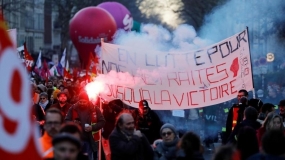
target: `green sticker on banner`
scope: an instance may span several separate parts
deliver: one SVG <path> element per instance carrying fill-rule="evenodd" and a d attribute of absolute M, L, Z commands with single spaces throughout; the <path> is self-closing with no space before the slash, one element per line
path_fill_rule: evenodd
<path fill-rule="evenodd" d="M 224 127 L 222 127 L 222 132 L 225 132 L 226 130 L 226 128 Z"/>
<path fill-rule="evenodd" d="M 203 112 L 202 108 L 200 111 L 199 109 L 199 113 Z"/>
<path fill-rule="evenodd" d="M 227 108 L 223 110 L 225 111 L 223 112 L 228 113 L 229 111 L 229 109 Z"/>
<path fill-rule="evenodd" d="M 278 105 L 275 105 L 274 109 L 278 109 Z"/>

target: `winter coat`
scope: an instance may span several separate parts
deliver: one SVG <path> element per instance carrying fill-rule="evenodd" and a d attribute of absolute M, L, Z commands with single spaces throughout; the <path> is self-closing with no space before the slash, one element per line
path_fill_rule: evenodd
<path fill-rule="evenodd" d="M 228 143 L 236 143 L 236 136 L 238 135 L 239 131 L 242 127 L 248 126 L 254 128 L 252 129 L 258 130 L 261 126 L 262 125 L 258 122 L 253 120 L 244 119 L 246 120 L 244 120 L 240 123 L 236 125 L 234 129 L 230 135 L 229 140 L 228 138 Z"/>
<path fill-rule="evenodd" d="M 139 130 L 146 136 L 149 142 L 150 143 L 152 144 L 155 140 L 160 138 L 160 129 L 162 125 L 162 123 L 159 118 L 157 114 L 153 111 L 149 109 L 149 111 L 147 115 L 141 116 L 138 114 L 138 110 L 137 113 L 136 121 L 137 129 Z"/>
<path fill-rule="evenodd" d="M 67 114 L 69 109 L 72 105 L 70 103 L 66 103 L 62 108 L 59 103 L 60 102 L 56 103 L 50 106 L 50 108 L 56 108 L 60 110 L 62 114 L 63 118 L 65 118 Z"/>
<path fill-rule="evenodd" d="M 172 141 L 173 142 L 167 143 L 163 142 L 163 141 L 157 144 L 155 149 L 154 150 L 154 160 L 174 160 L 176 157 L 177 148 L 176 146 L 179 140 L 178 136 L 177 138 Z"/>
<path fill-rule="evenodd" d="M 146 137 L 143 134 L 143 137 L 139 137 L 135 135 L 133 135 L 129 140 L 119 129 L 115 128 L 111 134 L 109 138 L 109 142 L 111 151 L 111 160 L 152 160 L 153 158 L 153 150 Z"/>
<path fill-rule="evenodd" d="M 88 104 L 88 106 L 81 106 L 77 103 L 70 107 L 67 114 L 65 118 L 65 121 L 72 121 L 76 120 L 80 121 L 80 125 L 83 132 L 83 141 L 87 141 L 90 142 L 90 146 L 91 145 L 94 152 L 98 150 L 98 142 L 95 142 L 93 138 L 92 133 L 93 132 L 100 131 L 98 130 L 102 129 L 105 124 L 105 120 L 99 108 L 95 106 L 91 103 Z M 97 120 L 96 124 L 92 124 L 92 132 L 86 132 L 84 128 L 85 128 L 85 124 L 91 124 L 92 116 L 93 116 L 92 113 L 95 112 L 96 114 Z M 74 111 L 77 113 L 78 117 L 73 117 L 73 113 Z"/>

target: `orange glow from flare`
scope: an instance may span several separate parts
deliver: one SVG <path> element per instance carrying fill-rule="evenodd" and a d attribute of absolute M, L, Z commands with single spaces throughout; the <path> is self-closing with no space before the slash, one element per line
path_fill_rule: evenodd
<path fill-rule="evenodd" d="M 104 92 L 104 86 L 105 86 L 103 82 L 98 81 L 94 81 L 89 83 L 85 86 L 85 89 L 88 95 L 90 100 L 92 101 L 96 101 L 99 95 L 103 90 Z"/>

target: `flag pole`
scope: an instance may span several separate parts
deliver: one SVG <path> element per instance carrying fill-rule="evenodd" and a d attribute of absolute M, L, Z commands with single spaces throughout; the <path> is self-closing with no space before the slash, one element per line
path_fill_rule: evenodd
<path fill-rule="evenodd" d="M 101 160 L 102 158 L 102 129 L 100 129 L 99 134 L 100 140 L 99 138 L 99 142 L 98 153 L 99 151 L 98 156 L 98 160 Z M 102 113 L 102 100 L 100 96 L 100 102 L 99 100 L 100 104 L 100 110 Z"/>
<path fill-rule="evenodd" d="M 98 153 L 99 151 L 98 156 L 98 160 L 101 160 L 102 158 L 102 129 L 100 129 L 99 133 L 100 137 L 99 142 Z M 102 106 L 103 100 L 99 94 L 100 99 L 99 103 L 100 101 L 100 110 L 102 113 L 103 109 L 102 111 Z M 101 38 L 101 45 L 104 41 L 104 38 Z"/>

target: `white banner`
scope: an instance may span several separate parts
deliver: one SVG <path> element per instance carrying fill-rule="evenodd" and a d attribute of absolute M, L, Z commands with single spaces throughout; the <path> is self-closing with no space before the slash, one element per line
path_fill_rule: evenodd
<path fill-rule="evenodd" d="M 248 32 L 245 30 L 237 34 L 211 46 L 206 47 L 199 50 L 180 53 L 164 53 L 160 52 L 146 53 L 147 48 L 139 50 L 135 48 L 130 48 L 106 43 L 102 43 L 102 55 L 101 59 L 103 74 L 110 72 L 108 75 L 118 72 L 113 81 L 109 78 L 104 82 L 107 91 L 100 95 L 108 100 L 118 98 L 122 99 L 126 103 L 137 108 L 140 100 L 145 99 L 148 101 L 151 108 L 157 110 L 167 110 L 184 109 L 199 108 L 224 102 L 235 98 L 240 89 L 253 90 L 253 85 L 251 63 L 249 45 Z"/>

